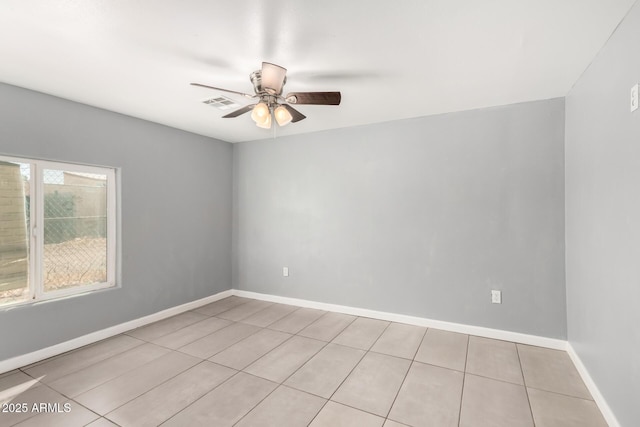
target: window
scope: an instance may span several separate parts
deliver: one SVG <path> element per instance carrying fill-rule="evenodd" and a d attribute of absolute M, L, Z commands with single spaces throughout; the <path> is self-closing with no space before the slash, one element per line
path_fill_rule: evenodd
<path fill-rule="evenodd" d="M 115 286 L 115 217 L 115 173 L 114 169 L 0 156 L 0 308 L 10 305 L 54 298 Z"/>

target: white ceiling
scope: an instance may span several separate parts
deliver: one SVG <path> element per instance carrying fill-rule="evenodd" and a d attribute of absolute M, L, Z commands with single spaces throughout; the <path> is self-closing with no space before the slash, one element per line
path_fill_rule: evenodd
<path fill-rule="evenodd" d="M 247 114 L 234 119 L 221 119 L 224 112 L 200 102 L 221 93 L 188 85 L 191 81 L 252 93 L 248 76 L 266 60 L 288 68 L 286 91 L 342 91 L 342 106 L 297 106 L 308 119 L 276 130 L 278 136 L 534 100 L 565 96 L 636 0 L 406 0 L 391 2 L 364 0 L 301 1 L 297 0 L 0 0 L 0 81 L 227 141 L 234 142 L 273 137 L 275 132 L 257 128 Z M 239 96 L 227 95 L 243 105 L 250 101 Z"/>

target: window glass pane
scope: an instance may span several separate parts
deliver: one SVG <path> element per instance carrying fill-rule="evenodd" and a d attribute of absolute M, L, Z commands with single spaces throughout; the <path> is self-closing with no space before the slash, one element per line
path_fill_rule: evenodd
<path fill-rule="evenodd" d="M 30 242 L 29 221 L 30 165 L 23 163 L 0 161 L 0 305 L 27 300 L 30 296 L 29 289 L 29 246 Z"/>
<path fill-rule="evenodd" d="M 43 275 L 44 291 L 47 292 L 96 283 L 107 282 L 107 244 L 106 240 L 107 190 L 107 175 L 83 173 L 61 170 L 43 169 L 44 209 L 44 234 Z"/>

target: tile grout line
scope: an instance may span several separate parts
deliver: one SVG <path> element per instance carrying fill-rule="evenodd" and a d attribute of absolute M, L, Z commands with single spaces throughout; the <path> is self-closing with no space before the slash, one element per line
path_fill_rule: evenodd
<path fill-rule="evenodd" d="M 241 368 L 237 368 L 233 366 L 228 366 L 216 361 L 210 360 L 213 358 L 230 349 L 235 346 L 244 342 L 260 333 L 265 330 L 268 330 L 272 332 L 278 332 L 276 331 L 270 330 L 264 327 L 262 327 L 257 331 L 251 334 L 237 342 L 217 352 L 213 355 L 205 359 L 213 363 L 243 372 L 247 368 L 252 365 L 260 359 L 292 339 L 296 335 L 289 334 L 282 332 L 279 333 L 289 336 L 281 342 L 257 358 Z"/>
<path fill-rule="evenodd" d="M 218 316 L 245 305 L 253 301 L 260 301 L 252 299 L 245 298 L 240 298 L 245 301 L 242 301 L 237 304 L 227 307 L 223 307 L 223 310 L 213 313 L 215 314 L 210 314 L 199 311 L 199 310 L 203 310 L 205 306 L 200 307 L 193 310 L 192 311 L 211 317 L 216 317 L 222 319 Z M 226 299 L 215 301 L 209 305 L 215 304 Z"/>
<path fill-rule="evenodd" d="M 183 316 L 189 313 L 205 316 L 205 318 L 184 325 L 174 330 L 158 336 L 152 339 L 157 339 L 169 334 L 180 331 L 188 327 L 198 323 L 202 321 L 207 320 L 206 317 L 212 317 L 202 313 L 197 313 L 192 310 L 190 310 L 161 320 L 156 322 L 151 323 L 137 328 L 131 329 L 120 334 L 121 335 L 126 335 L 130 337 L 138 339 L 151 344 L 152 341 L 145 338 L 141 338 L 130 334 L 132 332 L 146 328 L 156 325 L 161 322 L 169 323 L 168 321 L 177 317 Z"/>
<path fill-rule="evenodd" d="M 364 351 L 362 355 L 357 362 L 353 367 L 347 374 L 336 388 L 327 399 L 327 402 L 330 401 L 335 394 L 358 366 L 364 358 L 369 352 L 368 350 L 364 350 Z M 344 347 L 350 348 L 352 347 L 345 346 Z M 334 402 L 339 403 L 341 402 L 338 402 L 334 401 Z M 358 350 L 362 350 L 360 349 L 355 349 Z M 340 344 L 336 344 L 334 345 L 338 345 Z"/>
<path fill-rule="evenodd" d="M 195 356 L 184 352 L 179 349 L 181 349 L 200 340 L 204 339 L 218 332 L 228 328 L 236 324 L 242 323 L 244 325 L 257 327 L 258 329 L 240 340 L 229 345 L 209 356 L 201 360 L 208 360 L 212 357 L 234 345 L 254 335 L 262 329 L 264 328 L 257 326 L 244 323 L 240 321 L 235 321 L 227 319 L 220 318 L 216 316 L 209 316 L 222 320 L 232 322 L 223 327 L 193 341 L 188 343 L 181 346 L 177 349 L 169 349 L 175 351 L 176 351 L 191 357 L 200 358 L 199 356 Z"/>
<path fill-rule="evenodd" d="M 499 379 L 492 377 L 471 372 L 464 372 L 464 374 L 490 380 L 493 381 L 512 385 L 523 386 L 523 384 L 519 383 L 512 382 L 501 379 Z M 444 368 L 447 369 L 451 369 L 449 368 Z M 459 372 L 461 371 L 456 371 Z"/>
<path fill-rule="evenodd" d="M 318 411 L 307 424 L 307 427 L 310 426 L 320 413 L 325 407 L 329 402 L 330 400 L 326 399 L 322 406 Z M 299 389 L 294 389 L 297 390 Z"/>
<path fill-rule="evenodd" d="M 231 323 L 221 328 L 203 336 L 195 340 L 180 346 L 176 349 L 170 349 L 170 350 L 178 352 L 185 355 L 204 360 L 208 360 L 209 358 L 214 356 L 217 352 L 210 356 L 203 358 L 181 351 L 181 349 L 196 342 L 204 339 L 216 333 L 225 330 L 238 322 L 231 321 Z M 223 351 L 227 348 L 235 344 L 232 344 L 219 351 Z M 247 338 L 254 334 L 251 334 L 244 338 Z M 168 348 L 167 346 L 163 348 Z"/>
<path fill-rule="evenodd" d="M 281 386 L 289 387 L 283 384 L 293 375 L 328 345 L 330 343 L 319 340 L 316 340 L 324 343 L 324 345 L 299 367 L 282 381 L 280 382 L 276 382 L 245 371 L 244 370 L 259 360 L 277 349 L 295 337 L 299 337 L 303 338 L 312 339 L 312 338 L 301 336 L 297 334 L 292 334 L 289 338 L 244 368 L 241 372 L 248 374 L 260 379 L 269 381 L 278 385 L 262 399 L 258 402 L 234 424 L 234 426 L 241 422 L 245 417 L 253 411 L 265 400 Z M 307 327 L 319 320 L 326 314 L 330 312 L 326 312 L 321 316 L 320 316 L 308 325 Z M 266 326 L 261 329 L 268 329 Z M 294 390 L 301 391 L 301 390 L 294 389 Z M 302 331 L 305 327 L 298 332 Z M 317 412 L 314 417 L 317 416 Z M 320 408 L 319 413 L 322 408 Z"/>
<path fill-rule="evenodd" d="M 365 352 L 358 363 L 354 367 L 345 378 L 338 387 L 332 394 L 328 401 L 331 399 L 346 380 L 357 367 L 367 354 L 371 353 L 378 354 L 386 356 L 395 357 L 384 353 L 381 353 L 371 350 L 384 334 L 391 325 L 393 323 L 398 323 L 396 322 L 389 321 L 385 327 L 371 345 L 368 350 L 365 350 Z M 388 415 L 392 407 L 395 402 L 395 398 L 386 416 L 382 416 L 367 411 L 341 402 L 333 401 L 334 402 L 351 408 L 357 410 L 382 418 L 386 421 Z M 405 379 L 411 366 L 411 363 L 409 368 L 405 374 Z M 398 357 L 398 358 L 406 360 L 412 360 L 410 359 L 402 358 Z M 400 386 L 399 391 L 401 387 L 404 382 L 404 377 L 403 381 Z M 362 316 L 357 316 L 357 318 L 362 318 Z M 425 332 L 426 335 L 426 329 Z M 397 398 L 397 392 L 396 395 Z"/>
<path fill-rule="evenodd" d="M 308 359 L 296 369 L 281 382 L 278 384 L 282 385 L 286 385 L 284 383 L 291 377 L 296 373 L 312 359 L 325 348 L 328 346 L 329 342 L 325 342 L 320 340 L 315 340 L 317 341 L 324 342 L 324 345 L 320 348 Z M 306 337 L 301 337 L 304 338 L 310 339 L 312 338 Z M 294 387 L 289 387 L 292 388 Z M 312 393 L 307 393 L 310 394 Z"/>
<path fill-rule="evenodd" d="M 465 357 L 465 361 L 463 371 L 463 378 L 460 397 L 460 403 L 458 421 L 458 427 L 460 427 L 462 408 L 464 393 L 464 388 L 467 371 L 466 373 L 469 352 L 470 336 L 471 335 L 467 335 L 467 339 Z"/>
<path fill-rule="evenodd" d="M 322 409 L 330 402 L 348 407 L 352 409 L 372 415 L 386 420 L 386 418 L 360 408 L 355 407 L 345 403 L 331 400 L 335 394 L 353 372 L 364 358 L 370 352 L 365 349 L 363 354 L 358 361 L 333 392 L 329 398 L 326 398 L 326 401 L 322 408 L 314 418 L 315 419 Z M 307 393 L 316 396 L 312 393 L 306 392 Z M 299 391 L 305 392 L 304 389 Z M 314 421 L 312 420 L 309 425 Z M 334 345 L 340 345 L 339 343 Z M 362 350 L 361 348 L 356 350 Z M 322 396 L 318 396 L 324 399 Z M 344 346 L 350 348 L 352 347 Z"/>
<path fill-rule="evenodd" d="M 503 378 L 498 378 L 482 374 L 475 372 L 467 372 L 465 363 L 465 375 L 470 375 L 487 379 L 504 383 L 515 385 L 523 386 L 524 383 L 524 375 L 522 375 L 523 382 L 523 383 L 519 383 L 507 380 Z M 479 338 L 483 340 L 492 340 L 494 339 L 488 338 L 480 337 L 473 335 L 469 335 L 470 338 Z M 502 341 L 503 343 L 513 344 L 516 348 L 516 356 L 517 354 L 517 343 L 508 341 Z M 522 368 L 519 369 L 522 374 Z M 500 341 L 502 340 L 494 340 L 496 341 Z M 470 344 L 470 339 L 469 342 Z"/>
<path fill-rule="evenodd" d="M 379 417 L 379 415 L 370 413 L 370 412 L 359 409 L 343 403 L 331 400 L 331 399 L 353 372 L 370 351 L 365 349 L 363 353 L 358 361 L 340 383 L 327 399 L 325 403 L 320 410 L 313 418 L 308 425 L 312 424 L 324 407 L 330 402 L 338 404 L 373 415 Z M 339 336 L 350 326 L 358 319 L 363 318 L 360 316 L 356 316 L 356 318 L 335 337 L 334 336 L 334 340 Z M 369 349 L 372 348 L 375 343 L 388 327 L 391 322 L 389 322 L 381 332 L 374 342 L 369 347 Z M 344 347 L 359 350 L 363 350 L 363 349 L 351 347 L 345 345 Z M 383 424 L 386 418 L 382 417 L 383 419 Z M 336 345 L 342 345 L 340 344 L 333 344 Z"/>
<path fill-rule="evenodd" d="M 169 348 L 149 341 L 148 342 L 170 350 L 179 352 L 188 356 L 199 358 L 190 354 L 184 353 L 180 349 L 195 342 L 205 338 L 222 330 L 226 329 L 235 324 L 243 322 L 239 321 L 235 321 L 219 317 L 217 316 L 246 304 L 253 300 L 248 299 L 248 301 L 240 303 L 214 315 L 209 315 L 201 313 L 209 318 L 214 318 L 225 321 L 232 322 L 221 328 L 185 344 L 176 349 Z M 221 352 L 243 340 L 248 338 L 259 331 L 255 331 L 239 341 L 230 345 L 206 358 L 202 360 L 207 360 Z M 195 323 L 188 325 L 183 328 L 180 328 L 175 331 L 164 334 L 154 339 L 161 338 L 172 333 L 182 330 L 199 322 L 195 322 Z M 271 306 L 272 304 L 264 308 L 265 309 Z M 210 304 L 215 304 L 217 301 Z M 201 321 L 207 320 L 205 318 Z M 224 300 L 218 300 L 223 302 Z M 250 314 L 248 317 L 254 314 Z M 255 326 L 254 324 L 249 326 Z"/>
<path fill-rule="evenodd" d="M 158 346 L 164 348 L 174 351 L 179 351 L 179 349 L 193 343 L 197 341 L 205 338 L 212 334 L 227 328 L 237 322 L 230 321 L 225 319 L 218 318 L 214 316 L 210 316 L 207 320 L 213 319 L 230 322 L 230 323 L 222 327 L 193 340 L 186 343 L 177 348 L 171 348 L 164 345 L 153 342 L 148 342 L 149 344 L 153 344 Z M 155 339 L 162 338 L 179 331 L 175 331 L 168 334 L 161 336 Z M 192 326 L 196 324 L 194 324 L 186 327 Z M 187 353 L 182 353 L 185 354 Z"/>
<path fill-rule="evenodd" d="M 249 334 L 245 337 L 237 341 L 232 343 L 221 349 L 215 352 L 211 355 L 203 359 L 204 360 L 214 363 L 216 362 L 209 360 L 213 357 L 235 345 L 257 334 L 262 328 L 256 327 L 259 328 L 255 331 Z M 241 323 L 239 322 L 233 322 L 230 326 L 234 324 Z M 186 346 L 187 345 L 180 347 L 182 348 Z M 217 363 L 218 365 L 225 366 L 220 364 L 219 364 Z M 182 353 L 188 355 L 190 355 L 186 353 Z M 216 330 L 214 333 L 217 332 Z M 191 356 L 194 357 L 196 356 Z M 234 369 L 236 368 L 231 368 Z"/>
<path fill-rule="evenodd" d="M 189 367 L 184 370 L 179 372 L 171 377 L 151 388 L 140 394 L 136 396 L 124 403 L 112 409 L 108 412 L 100 416 L 119 426 L 119 424 L 115 421 L 110 419 L 106 416 L 112 413 L 124 406 L 143 396 L 147 394 L 180 375 L 185 372 L 196 367 L 196 366 L 200 365 L 206 361 L 206 359 L 204 359 L 199 362 Z"/>
<path fill-rule="evenodd" d="M 412 367 L 414 363 L 414 360 L 411 360 L 410 364 L 397 391 L 389 408 L 386 413 L 386 415 L 382 418 L 388 419 L 388 418 L 400 392 Z"/>
<path fill-rule="evenodd" d="M 284 383 L 289 377 L 288 377 L 283 380 L 284 381 L 279 383 L 259 376 L 254 374 L 248 373 L 250 372 L 240 371 L 246 374 L 251 375 L 257 378 L 271 382 L 275 384 L 277 386 L 262 399 L 258 402 L 248 411 L 235 423 L 232 425 L 234 426 L 241 422 L 244 418 L 252 412 L 264 401 L 282 386 L 287 387 L 289 386 L 284 385 Z M 281 346 L 279 346 L 264 355 L 263 357 L 270 353 L 272 351 Z M 297 335 L 292 335 L 287 341 L 292 338 Z M 318 351 L 318 352 L 322 350 L 322 348 L 326 347 L 326 344 Z M 316 353 L 311 357 L 314 357 Z M 293 372 L 297 372 L 297 370 Z M 283 342 L 281 345 L 284 344 Z M 293 375 L 292 373 L 290 376 Z M 309 394 L 311 393 L 306 393 Z"/>
<path fill-rule="evenodd" d="M 263 328 L 268 329 L 279 332 L 286 332 L 279 330 L 270 328 L 271 326 L 280 321 L 291 315 L 292 315 L 302 309 L 304 307 L 300 307 L 292 306 L 296 308 L 295 309 L 276 320 L 263 327 Z M 287 332 L 285 333 L 289 333 L 291 332 Z"/>
<path fill-rule="evenodd" d="M 249 301 L 242 302 L 238 304 L 232 306 L 226 309 L 221 311 L 214 314 L 210 314 L 202 312 L 201 310 L 206 306 L 218 303 L 219 301 L 223 301 L 226 299 L 222 299 L 222 300 L 215 301 L 209 304 L 190 310 L 191 311 L 210 317 L 215 317 L 218 315 L 245 304 L 249 302 Z"/>
<path fill-rule="evenodd" d="M 77 348 L 55 356 L 18 368 L 18 370 L 35 379 L 37 379 L 27 372 L 27 371 L 62 358 L 86 349 L 92 348 L 97 345 L 101 344 L 118 337 L 125 336 L 134 340 L 141 341 L 130 348 L 126 348 L 104 359 L 99 360 L 84 367 L 77 370 L 84 369 L 99 363 L 110 358 L 118 355 L 147 343 L 147 341 L 134 337 L 129 336 L 125 333 L 121 333 L 111 337 Z M 65 376 L 76 371 L 72 371 L 64 375 Z"/>
<path fill-rule="evenodd" d="M 314 324 L 322 319 L 326 316 L 332 312 L 326 311 L 326 312 L 300 330 L 295 333 L 294 335 L 303 337 L 308 338 L 312 338 L 307 336 L 301 335 L 299 334 Z"/>
<path fill-rule="evenodd" d="M 375 320 L 386 323 L 386 326 L 382 329 L 378 335 L 374 340 L 373 343 L 366 348 L 356 347 L 348 344 L 342 343 L 333 343 L 338 338 L 345 332 L 347 328 L 351 326 L 359 319 L 371 319 L 367 318 L 360 316 L 356 316 L 356 319 L 346 328 L 332 340 L 332 343 L 355 349 L 362 350 L 368 353 L 371 349 L 386 330 L 389 326 L 392 323 L 388 321 L 384 321 L 376 319 L 371 320 Z"/>
<path fill-rule="evenodd" d="M 219 313 L 214 316 L 215 317 L 225 320 L 234 322 L 235 323 L 241 323 L 243 319 L 244 320 L 248 319 L 254 315 L 259 313 L 275 304 L 276 303 L 268 303 L 268 305 L 254 312 L 237 319 L 238 320 L 229 319 L 222 317 L 217 317 L 234 309 L 239 308 L 245 304 L 241 304 L 229 310 Z M 254 301 L 263 302 L 265 301 L 257 300 L 251 300 Z M 246 303 L 247 304 L 250 302 Z M 257 325 L 252 325 L 255 326 Z"/>
<path fill-rule="evenodd" d="M 126 335 L 127 337 L 139 340 L 145 342 L 147 342 L 138 338 L 132 337 L 125 333 L 135 329 L 135 328 L 128 331 L 114 335 L 80 347 L 70 350 L 64 352 L 27 365 L 19 367 L 15 370 L 19 370 L 28 375 L 27 370 L 31 369 L 36 367 L 53 361 L 67 356 L 80 350 L 94 347 L 95 346 L 117 337 Z"/>
<path fill-rule="evenodd" d="M 236 422 L 232 425 L 236 426 L 239 423 L 279 388 L 282 387 L 286 387 L 315 397 L 324 398 L 297 388 L 288 386 L 284 383 L 304 366 L 319 353 L 331 343 L 297 334 L 290 334 L 291 336 L 281 343 L 245 367 L 239 372 L 276 384 L 276 387 L 257 403 L 245 414 Z M 283 345 L 295 337 L 310 339 L 324 343 L 324 345 L 307 360 L 284 379 L 280 382 L 276 382 L 266 378 L 244 371 L 247 368 L 259 360 Z M 329 400 L 325 399 L 326 401 L 314 416 L 311 421 L 317 417 Z M 307 326 L 311 325 L 330 312 L 326 312 L 321 316 L 316 319 Z M 268 329 L 265 325 L 262 329 Z M 275 331 L 279 333 L 283 331 Z M 305 327 L 298 332 L 302 331 Z"/>
<path fill-rule="evenodd" d="M 260 327 L 264 329 L 268 329 L 268 325 L 269 326 L 277 322 L 290 314 L 298 310 L 296 309 L 286 313 L 280 317 L 276 319 L 265 325 L 258 325 L 251 323 L 246 322 L 247 319 L 249 319 L 255 315 L 260 313 L 261 311 L 254 314 L 246 318 L 239 321 L 241 323 L 248 324 L 253 326 Z M 279 303 L 275 303 L 271 306 L 266 307 L 263 311 L 273 307 L 273 305 L 279 305 Z"/>
<path fill-rule="evenodd" d="M 321 315 L 314 319 L 310 322 L 298 330 L 294 332 L 281 330 L 282 329 L 274 329 L 269 326 L 271 326 L 283 319 L 299 311 L 306 307 L 299 307 L 299 308 L 288 314 L 281 319 L 278 320 L 267 326 L 266 328 L 274 331 L 288 333 L 292 335 L 298 335 L 301 331 L 305 329 L 309 326 L 317 321 L 324 316 L 324 315 L 329 313 L 328 311 L 313 309 L 310 310 L 325 311 Z"/>
<path fill-rule="evenodd" d="M 521 372 L 523 379 L 523 385 L 527 399 L 528 406 L 530 410 L 531 417 L 533 425 L 533 427 L 535 427 L 535 420 L 531 404 L 525 377 L 521 359 L 519 352 L 519 347 L 516 343 L 516 351 Z"/>
<path fill-rule="evenodd" d="M 284 342 L 269 352 L 262 356 L 263 357 L 276 349 L 295 336 L 298 336 L 302 338 L 313 339 L 317 341 L 323 342 L 326 344 L 322 347 L 304 363 L 299 367 L 295 370 L 280 383 L 276 383 L 279 385 L 275 389 L 259 402 L 241 418 L 238 422 L 252 411 L 263 401 L 270 395 L 279 387 L 282 386 L 290 388 L 294 390 L 308 394 L 312 396 L 320 398 L 326 401 L 324 403 L 322 406 L 314 416 L 309 423 L 310 425 L 318 415 L 331 399 L 335 393 L 338 389 L 355 369 L 368 352 L 366 349 L 363 354 L 358 361 L 350 371 L 345 377 L 340 384 L 328 399 L 303 390 L 290 386 L 286 385 L 285 382 L 301 369 L 305 366 L 330 344 L 332 344 L 332 341 L 327 342 L 313 338 L 308 337 L 300 335 L 296 333 Z M 361 316 L 354 316 L 354 319 L 332 338 L 334 339 L 338 336 L 359 318 Z M 308 325 L 303 328 L 297 332 L 300 332 L 310 326 L 314 323 L 319 321 L 323 316 L 331 312 L 327 312 L 320 316 Z M 271 381 L 271 380 L 254 375 L 248 372 L 244 373 L 266 380 Z M 267 327 L 263 327 L 263 329 L 268 329 Z M 345 346 L 344 347 L 350 348 L 352 347 Z M 250 363 L 247 367 L 252 365 Z M 375 414 L 371 415 L 379 416 Z M 340 344 L 333 344 L 336 345 Z"/>
<path fill-rule="evenodd" d="M 103 417 L 103 416 L 94 411 L 86 406 L 76 401 L 75 399 L 71 398 L 69 400 L 74 403 L 80 406 L 85 409 L 94 414 L 98 417 L 97 419 L 90 422 L 91 423 L 92 423 L 98 420 Z"/>
<path fill-rule="evenodd" d="M 254 376 L 260 378 L 279 384 L 281 384 L 266 378 L 264 378 L 246 371 L 245 370 L 254 364 L 261 359 L 265 357 L 279 348 L 283 346 L 288 342 L 292 340 L 295 337 L 297 337 L 297 335 L 291 334 L 291 336 L 289 337 L 281 343 L 258 358 L 250 363 L 250 364 L 244 367 L 241 371 Z"/>
<path fill-rule="evenodd" d="M 176 351 L 151 343 L 145 343 L 147 344 L 154 345 L 160 348 L 169 350 L 168 352 L 147 361 L 141 365 L 129 368 L 123 373 L 91 387 L 73 396 L 64 394 L 64 392 L 56 389 L 52 385 L 50 388 L 67 397 L 74 400 L 81 395 L 97 388 L 113 380 L 123 377 L 131 372 L 157 360 L 171 353 L 171 351 Z M 91 368 L 100 363 L 103 363 L 111 359 L 122 355 L 141 346 L 137 346 L 120 353 L 112 356 L 97 363 L 67 374 L 53 381 L 51 384 L 71 375 L 77 374 L 86 369 Z"/>
<path fill-rule="evenodd" d="M 295 336 L 299 336 L 303 338 L 313 339 L 318 341 L 325 342 L 328 344 L 331 343 L 338 336 L 355 321 L 358 317 L 359 316 L 354 316 L 354 319 L 341 329 L 336 335 L 332 337 L 330 341 L 326 341 L 316 338 L 303 335 L 300 335 L 300 332 L 304 331 L 306 329 L 322 319 L 323 317 L 332 312 L 327 312 L 321 316 L 305 327 L 293 335 Z"/>
<path fill-rule="evenodd" d="M 391 325 L 391 324 L 395 322 L 388 322 L 388 323 L 381 333 L 380 334 L 376 339 L 372 345 L 371 345 L 367 351 L 367 352 L 372 351 L 373 348 Z"/>
<path fill-rule="evenodd" d="M 166 423 L 176 416 L 184 411 L 202 399 L 210 393 L 230 381 L 238 375 L 241 371 L 237 370 L 234 374 L 221 383 L 216 386 L 192 402 L 188 405 L 181 409 L 170 417 L 165 420 L 158 425 L 160 426 Z M 220 366 L 225 366 L 223 365 L 216 364 Z M 210 362 L 213 363 L 215 362 Z"/>
<path fill-rule="evenodd" d="M 27 375 L 36 380 L 43 385 L 47 385 L 53 390 L 61 394 L 63 394 L 49 385 L 50 384 L 63 378 L 89 368 L 93 367 L 110 359 L 121 355 L 129 351 L 136 349 L 141 346 L 147 344 L 152 344 L 134 337 L 129 337 L 142 342 L 130 348 L 127 348 L 112 355 L 83 367 L 70 371 L 48 383 L 41 381 L 21 368 L 18 369 L 26 375 Z M 55 357 L 56 359 L 61 356 L 66 356 L 92 346 L 94 345 L 84 346 L 79 348 Z M 107 338 L 110 339 L 120 336 L 125 336 L 124 332 L 123 334 L 119 334 L 113 337 Z M 42 377 L 46 377 L 48 375 L 43 373 Z M 43 363 L 32 367 L 41 366 Z"/>
<path fill-rule="evenodd" d="M 569 398 L 581 400 L 582 401 L 591 402 L 595 403 L 595 399 L 589 399 L 568 394 L 555 391 L 531 386 L 525 386 L 528 388 L 539 391 Z"/>
<path fill-rule="evenodd" d="M 415 357 L 424 339 L 429 328 L 425 328 L 419 344 L 418 345 L 415 350 L 409 366 L 398 389 L 390 406 L 384 418 L 387 420 L 393 407 L 406 380 L 411 369 L 415 363 L 420 363 L 415 361 Z"/>
<path fill-rule="evenodd" d="M 420 342 L 416 348 L 413 355 L 411 359 L 413 363 L 414 360 L 415 362 L 415 357 L 416 357 L 421 345 L 424 340 L 429 329 L 428 327 L 425 327 L 425 330 L 421 339 L 420 338 Z"/>
<path fill-rule="evenodd" d="M 117 427 L 122 427 L 121 424 L 119 424 L 109 419 L 104 416 L 100 416 L 98 419 L 93 421 L 89 424 L 87 426 L 95 422 L 100 420 L 104 420 L 107 422 L 112 424 Z"/>
<path fill-rule="evenodd" d="M 119 426 L 116 422 L 106 417 L 106 415 L 111 413 L 140 397 L 149 393 L 172 379 L 193 368 L 206 362 L 229 369 L 235 370 L 235 373 L 221 383 L 209 390 L 192 402 L 159 424 L 160 425 L 164 424 L 176 415 L 184 410 L 211 392 L 227 382 L 237 375 L 242 371 L 219 364 L 203 358 L 201 361 L 189 367 L 150 389 L 113 409 L 106 414 L 100 416 Z M 196 358 L 195 356 L 188 356 Z"/>

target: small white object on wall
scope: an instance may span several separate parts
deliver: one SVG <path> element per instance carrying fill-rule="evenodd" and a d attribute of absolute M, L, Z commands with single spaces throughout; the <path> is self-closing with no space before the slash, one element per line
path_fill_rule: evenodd
<path fill-rule="evenodd" d="M 640 85 L 636 84 L 631 88 L 630 110 L 632 112 L 638 109 L 639 103 L 639 86 Z"/>
<path fill-rule="evenodd" d="M 501 304 L 501 291 L 497 290 L 492 290 L 491 293 L 491 302 L 495 304 Z"/>

